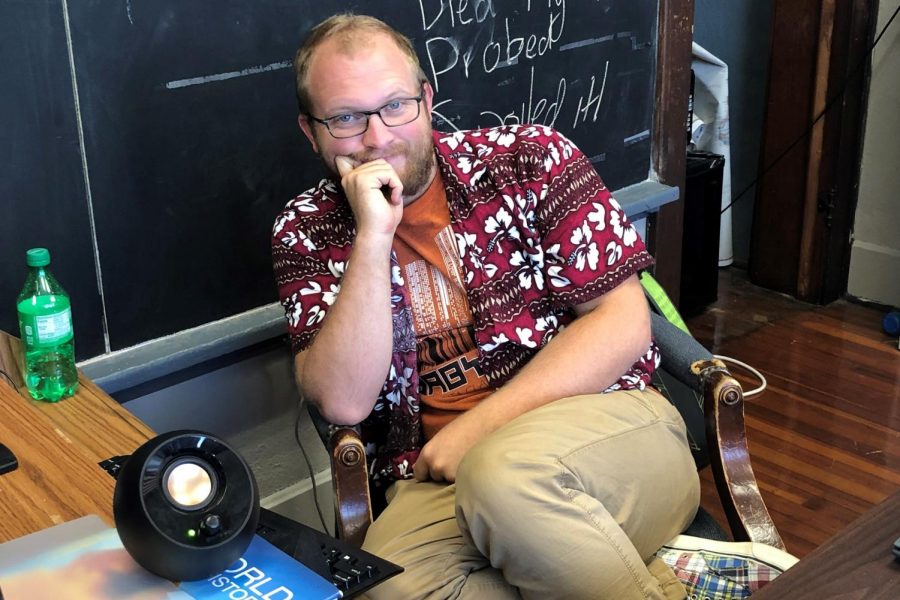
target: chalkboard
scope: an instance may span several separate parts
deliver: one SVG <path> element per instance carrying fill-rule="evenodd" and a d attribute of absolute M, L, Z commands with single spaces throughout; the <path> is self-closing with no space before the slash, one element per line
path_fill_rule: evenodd
<path fill-rule="evenodd" d="M 76 353 L 83 358 L 104 352 L 103 314 L 96 274 L 90 220 L 87 206 L 64 22 L 60 1 L 0 1 L 0 208 L 0 254 L 0 329 L 18 335 L 15 300 L 26 277 L 25 252 L 30 247 L 47 245 L 52 251 L 52 269 L 74 299 L 73 319 L 77 327 Z"/>
<path fill-rule="evenodd" d="M 324 171 L 298 128 L 290 59 L 309 27 L 334 12 L 347 9 L 380 17 L 410 36 L 436 91 L 434 127 L 441 130 L 530 122 L 552 125 L 571 138 L 593 162 L 613 190 L 648 179 L 653 114 L 658 4 L 651 0 L 582 0 L 383 0 L 376 2 L 313 2 L 309 0 L 124 0 L 0 1 L 0 83 L 14 94 L 0 94 L 0 125 L 13 144 L 3 146 L 0 183 L 6 216 L 0 228 L 4 257 L 0 294 L 0 328 L 15 331 L 14 297 L 24 277 L 23 252 L 28 246 L 45 245 L 53 251 L 55 272 L 73 296 L 78 358 L 121 349 L 276 301 L 268 243 L 273 218 L 285 202 L 317 181 Z"/>

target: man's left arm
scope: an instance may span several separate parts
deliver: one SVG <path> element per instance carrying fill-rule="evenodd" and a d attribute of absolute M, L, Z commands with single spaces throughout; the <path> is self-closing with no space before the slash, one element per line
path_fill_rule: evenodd
<path fill-rule="evenodd" d="M 649 310 L 637 275 L 632 275 L 621 284 L 599 297 L 575 307 L 577 318 L 541 349 L 517 375 L 478 405 L 455 419 L 436 434 L 423 448 L 414 468 L 415 478 L 454 481 L 459 463 L 467 451 L 481 439 L 521 414 L 561 398 L 605 390 L 614 383 L 649 349 L 651 341 Z"/>

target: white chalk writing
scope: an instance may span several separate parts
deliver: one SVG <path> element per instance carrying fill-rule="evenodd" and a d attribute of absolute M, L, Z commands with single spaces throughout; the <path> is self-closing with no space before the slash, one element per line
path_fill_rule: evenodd
<path fill-rule="evenodd" d="M 499 70 L 516 65 L 528 64 L 528 83 L 526 88 L 522 72 L 514 72 L 497 83 L 497 87 L 506 88 L 502 96 L 503 104 L 485 107 L 478 112 L 478 122 L 463 125 L 478 127 L 531 123 L 556 127 L 560 118 L 568 119 L 572 129 L 597 122 L 600 117 L 610 70 L 610 60 L 599 60 L 601 73 L 572 72 L 570 68 L 550 78 L 541 58 L 551 52 L 582 51 L 632 34 L 626 30 L 590 38 L 565 39 L 567 12 L 566 0 L 527 1 L 524 7 L 510 10 L 509 5 L 491 0 L 418 0 L 422 30 L 426 35 L 423 65 L 429 70 L 430 79 L 437 93 L 446 79 L 472 81 Z M 447 95 L 449 87 L 431 111 L 436 127 L 458 131 L 462 113 L 471 114 L 471 101 L 462 104 Z"/>
<path fill-rule="evenodd" d="M 554 101 L 548 104 L 548 98 L 541 97 L 535 103 L 534 80 L 534 67 L 531 67 L 529 93 L 527 100 L 522 102 L 520 112 L 512 111 L 503 116 L 493 111 L 482 111 L 479 115 L 492 117 L 497 119 L 497 123 L 490 123 L 490 125 L 504 125 L 529 123 L 553 126 L 564 104 L 567 84 L 566 78 L 560 78 L 558 84 Z"/>
<path fill-rule="evenodd" d="M 598 94 L 594 96 L 594 88 L 596 80 L 595 76 L 591 76 L 590 88 L 586 97 L 582 96 L 578 101 L 578 106 L 573 124 L 573 129 L 581 122 L 587 122 L 588 116 L 591 106 L 595 107 L 591 118 L 591 122 L 596 122 L 605 89 L 610 61 L 606 61 L 600 89 Z"/>
<path fill-rule="evenodd" d="M 440 92 L 441 76 L 461 68 L 463 78 L 467 79 L 480 73 L 490 73 L 497 69 L 518 64 L 524 60 L 533 61 L 557 46 L 564 33 L 566 18 L 566 0 L 547 0 L 547 13 L 543 19 L 523 19 L 513 20 L 505 15 L 502 20 L 502 33 L 495 38 L 495 26 L 491 25 L 487 39 L 481 34 L 487 29 L 479 29 L 473 34 L 465 35 L 471 27 L 498 16 L 492 0 L 419 0 L 423 31 L 427 33 L 441 23 L 444 35 L 428 37 L 425 42 L 426 57 L 435 91 Z M 530 13 L 532 5 L 529 1 L 526 13 Z"/>

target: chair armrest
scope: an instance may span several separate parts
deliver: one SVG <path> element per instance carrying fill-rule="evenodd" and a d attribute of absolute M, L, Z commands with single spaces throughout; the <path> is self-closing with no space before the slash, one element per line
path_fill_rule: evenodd
<path fill-rule="evenodd" d="M 338 428 L 332 432 L 328 445 L 331 462 L 336 528 L 336 534 L 338 538 L 358 546 L 362 545 L 369 526 L 373 521 L 364 446 L 357 432 L 350 428 Z"/>
<path fill-rule="evenodd" d="M 769 514 L 762 497 L 751 466 L 745 429 L 743 392 L 738 382 L 729 374 L 719 360 L 702 360 L 692 364 L 692 371 L 700 377 L 703 389 L 706 432 L 713 474 L 722 504 L 735 540 L 759 542 L 784 550 L 785 546 Z"/>
<path fill-rule="evenodd" d="M 336 529 L 336 537 L 360 547 L 373 518 L 364 445 L 358 432 L 349 426 L 336 426 L 327 422 L 313 404 L 306 403 L 310 418 L 329 455 L 331 469 Z"/>

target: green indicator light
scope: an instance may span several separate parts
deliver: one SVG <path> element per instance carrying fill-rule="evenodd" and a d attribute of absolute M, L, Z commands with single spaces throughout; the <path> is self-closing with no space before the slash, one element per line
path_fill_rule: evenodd
<path fill-rule="evenodd" d="M 195 538 L 197 535 L 197 531 L 194 529 L 191 529 L 187 530 L 187 537 L 191 539 Z"/>

